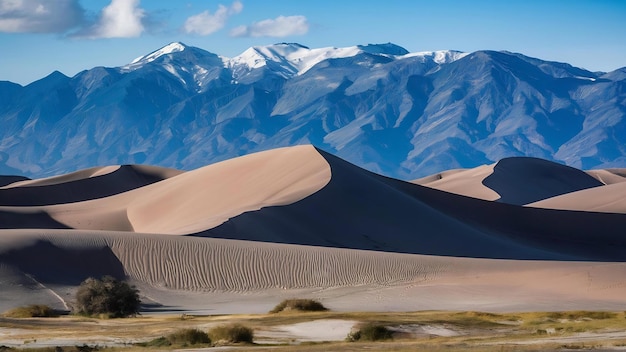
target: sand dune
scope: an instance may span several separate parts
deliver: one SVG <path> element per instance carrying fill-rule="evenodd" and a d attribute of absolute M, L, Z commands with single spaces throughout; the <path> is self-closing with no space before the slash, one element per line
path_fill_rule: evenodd
<path fill-rule="evenodd" d="M 607 184 L 606 186 L 588 189 L 570 193 L 529 204 L 527 204 L 531 207 L 570 210 L 618 213 L 626 214 L 626 182 Z"/>
<path fill-rule="evenodd" d="M 0 188 L 0 205 L 7 206 L 32 206 L 62 204 L 102 198 L 121 193 L 147 185 L 181 173 L 182 171 L 154 167 L 125 165 L 89 169 L 67 175 L 37 180 L 30 180 L 13 183 L 4 187 Z"/>
<path fill-rule="evenodd" d="M 528 208 L 470 198 L 384 177 L 368 172 L 331 155 L 321 152 L 331 166 L 332 178 L 327 186 L 303 200 L 285 207 L 269 207 L 240 215 L 217 227 L 198 234 L 203 236 L 287 243 L 423 254 L 474 257 L 520 259 L 626 260 L 626 240 L 622 235 L 622 224 L 626 223 L 626 216 L 619 214 L 573 212 Z"/>
<path fill-rule="evenodd" d="M 499 161 L 494 168 L 494 172 L 483 180 L 483 184 L 496 192 L 500 195 L 499 202 L 518 205 L 523 205 L 556 196 L 589 188 L 602 186 L 602 183 L 580 170 L 556 163 L 536 158 L 516 157 L 518 158 L 506 158 Z"/>
<path fill-rule="evenodd" d="M 59 228 L 59 224 L 77 229 L 145 232 L 167 234 L 187 234 L 206 230 L 246 211 L 257 210 L 265 206 L 289 204 L 309 195 L 323 187 L 330 178 L 330 170 L 325 160 L 311 146 L 291 147 L 251 155 L 207 166 L 203 168 L 173 176 L 156 183 L 149 184 L 109 196 L 80 202 L 67 203 L 59 201 L 66 195 L 67 188 L 72 188 L 68 193 L 84 196 L 84 186 L 75 182 L 86 182 L 85 178 L 68 184 L 53 185 L 45 192 L 39 188 L 20 188 L 8 200 L 20 197 L 15 203 L 48 203 L 55 201 L 60 204 L 25 207 L 0 207 L 0 212 L 16 214 L 15 219 L 5 216 L 4 228 L 24 228 L 26 214 L 38 214 L 38 228 Z M 89 185 L 97 188 L 94 192 L 113 187 L 121 188 L 119 179 L 94 178 Z M 51 225 L 45 226 L 43 220 L 46 213 Z M 29 194 L 24 190 L 37 191 Z"/>
<path fill-rule="evenodd" d="M 441 309 L 527 310 L 558 307 L 614 309 L 621 306 L 626 295 L 626 239 L 623 235 L 625 185 L 620 170 L 593 171 L 588 174 L 561 165 L 525 158 L 469 170 L 457 170 L 409 183 L 373 174 L 309 145 L 268 151 L 218 163 L 188 172 L 138 166 L 98 168 L 50 179 L 13 182 L 0 188 L 0 258 L 0 309 L 32 302 L 33 298 L 62 306 L 80 281 L 89 276 L 126 276 L 141 288 L 145 301 L 186 310 L 205 309 L 208 301 L 223 312 L 266 311 L 281 297 L 300 295 L 320 297 L 342 309 L 398 310 Z M 526 207 L 517 205 L 541 199 Z"/>
<path fill-rule="evenodd" d="M 0 188 L 10 185 L 17 182 L 26 181 L 31 179 L 22 176 L 18 176 L 0 175 Z"/>
<path fill-rule="evenodd" d="M 608 185 L 615 183 L 626 182 L 626 169 L 603 169 L 599 170 L 589 170 L 585 172 L 595 178 L 604 184 Z"/>
<path fill-rule="evenodd" d="M 192 237 L 102 232 L 71 231 L 3 230 L 0 234 L 0 262 L 5 273 L 11 272 L 12 282 L 3 282 L 3 292 L 19 292 L 17 285 L 28 282 L 27 278 L 20 279 L 19 273 L 30 275 L 47 288 L 52 289 L 62 298 L 72 291 L 71 287 L 89 274 L 127 275 L 152 302 L 199 308 L 193 297 L 203 297 L 213 309 L 218 309 L 220 300 L 226 310 L 240 298 L 249 295 L 261 301 L 257 311 L 265 311 L 283 297 L 304 294 L 321 297 L 337 305 L 336 309 L 351 310 L 361 305 L 361 309 L 379 310 L 408 308 L 435 309 L 485 306 L 479 301 L 491 302 L 491 309 L 501 310 L 509 308 L 534 309 L 547 303 L 576 306 L 590 303 L 609 308 L 622 303 L 626 288 L 621 284 L 626 273 L 626 264 L 603 264 L 584 262 L 545 262 L 442 257 L 265 243 Z M 12 296 L 12 303 L 25 304 L 30 298 Z M 517 299 L 511 300 L 503 296 L 513 295 Z M 23 288 L 22 293 L 36 288 Z"/>
<path fill-rule="evenodd" d="M 230 218 L 248 211 L 258 210 L 263 207 L 291 204 L 319 190 L 327 184 L 331 176 L 327 162 L 315 150 L 312 146 L 298 146 L 300 147 L 284 148 L 250 155 L 214 164 L 179 176 L 166 181 L 153 188 L 146 188 L 144 192 L 137 192 L 133 195 L 134 199 L 127 207 L 128 217 L 135 231 L 174 234 L 187 234 L 201 231 L 219 225 Z"/>
<path fill-rule="evenodd" d="M 492 189 L 483 184 L 484 179 L 493 173 L 493 169 L 494 165 L 485 165 L 470 169 L 460 169 L 447 171 L 416 180 L 410 182 L 432 188 L 469 197 L 493 201 L 498 200 L 501 196 Z"/>
<path fill-rule="evenodd" d="M 451 170 L 422 178 L 411 182 L 416 184 L 460 195 L 491 201 L 502 201 L 499 194 L 494 189 L 498 189 L 510 197 L 523 199 L 514 203 L 540 208 L 595 212 L 626 213 L 626 188 L 614 184 L 626 182 L 626 169 L 611 169 L 589 170 L 584 172 L 602 183 L 602 188 L 598 184 L 592 188 L 576 190 L 580 187 L 571 187 L 572 183 L 583 181 L 588 182 L 577 172 L 571 172 L 563 173 L 561 165 L 545 162 L 527 164 L 527 158 L 515 158 L 512 162 L 519 163 L 516 169 L 527 169 L 514 177 L 507 177 L 505 172 L 495 186 L 490 182 L 494 180 L 487 181 L 487 185 L 495 188 L 488 187 L 482 182 L 492 174 L 495 165 L 486 165 L 470 169 L 463 169 Z M 542 198 L 538 201 L 525 204 L 529 200 Z M 579 181 L 573 181 L 569 178 L 572 174 Z M 532 170 L 533 164 L 540 165 L 538 169 Z M 531 174 L 540 174 L 537 176 L 528 176 L 529 170 Z"/>
<path fill-rule="evenodd" d="M 526 208 L 466 197 L 376 175 L 308 145 L 259 153 L 215 164 L 109 197 L 80 202 L 44 206 L 0 208 L 3 228 L 66 228 L 167 234 L 172 235 L 193 234 L 199 236 L 407 253 L 509 259 L 604 260 L 624 260 L 626 241 L 621 235 L 621 224 L 626 223 L 626 216 L 618 214 L 560 212 L 546 209 Z M 515 170 L 527 164 L 541 164 L 532 171 L 548 169 L 552 173 L 562 167 L 525 158 L 508 170 Z M 474 172 L 473 183 L 488 172 L 488 167 Z M 568 171 L 575 182 L 580 179 L 580 173 Z M 583 173 L 584 180 L 598 181 Z M 588 233 L 598 233 L 594 238 L 589 237 Z M 541 191 L 546 187 L 534 187 Z"/>
<path fill-rule="evenodd" d="M 112 165 L 114 166 L 97 167 L 81 170 L 67 174 L 37 179 L 29 179 L 14 183 L 5 188 L 37 186 L 57 185 L 69 182 L 78 181 L 97 176 L 109 174 L 119 169 L 121 165 Z"/>

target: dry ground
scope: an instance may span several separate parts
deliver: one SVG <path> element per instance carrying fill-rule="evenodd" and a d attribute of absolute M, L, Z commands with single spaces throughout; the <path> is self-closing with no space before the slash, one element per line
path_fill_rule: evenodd
<path fill-rule="evenodd" d="M 499 314 L 472 312 L 432 312 L 405 313 L 338 313 L 334 312 L 204 316 L 158 315 L 124 319 L 112 319 L 104 320 L 70 316 L 56 318 L 0 319 L 0 345 L 15 346 L 27 350 L 54 351 L 55 346 L 79 346 L 86 345 L 111 346 L 105 350 L 126 351 L 146 351 L 155 349 L 136 346 L 137 342 L 148 341 L 182 328 L 197 328 L 205 331 L 216 325 L 235 322 L 244 324 L 254 329 L 256 345 L 233 346 L 226 349 L 236 351 L 256 350 L 261 351 L 414 351 L 420 349 L 436 351 L 520 351 L 607 350 L 626 349 L 626 315 L 622 312 L 511 313 Z M 396 331 L 393 341 L 379 342 L 358 342 L 350 343 L 342 341 L 350 327 L 368 322 L 382 324 Z M 298 327 L 306 326 L 304 335 Z M 323 341 L 326 336 L 332 341 Z"/>

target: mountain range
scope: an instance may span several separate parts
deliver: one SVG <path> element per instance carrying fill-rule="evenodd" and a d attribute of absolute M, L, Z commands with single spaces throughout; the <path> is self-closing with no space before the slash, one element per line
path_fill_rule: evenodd
<path fill-rule="evenodd" d="M 403 179 L 413 179 L 448 169 L 473 167 L 516 156 L 537 157 L 584 169 L 626 167 L 626 67 L 610 72 L 592 72 L 566 64 L 541 60 L 515 53 L 492 51 L 463 52 L 447 51 L 412 53 L 392 43 L 338 48 L 311 49 L 293 42 L 254 47 L 231 59 L 180 43 L 172 43 L 119 68 L 96 67 L 69 78 L 58 71 L 26 86 L 0 81 L 0 174 L 17 174 L 37 178 L 96 166 L 119 164 L 148 164 L 187 170 L 258 151 L 308 143 L 376 173 Z"/>

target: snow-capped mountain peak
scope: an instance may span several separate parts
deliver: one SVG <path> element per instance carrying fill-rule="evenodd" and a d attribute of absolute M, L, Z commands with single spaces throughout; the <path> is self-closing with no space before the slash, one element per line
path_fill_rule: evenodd
<path fill-rule="evenodd" d="M 302 75 L 320 62 L 330 59 L 335 59 L 352 57 L 362 53 L 368 53 L 376 55 L 395 56 L 399 56 L 409 54 L 405 49 L 393 44 L 372 44 L 364 46 L 355 46 L 339 48 L 335 47 L 330 47 L 311 49 L 305 46 L 295 43 L 281 43 L 267 46 L 258 46 L 252 47 L 245 51 L 240 55 L 228 60 L 227 67 L 231 68 L 240 73 L 246 71 L 263 67 L 269 63 L 273 66 L 277 65 L 282 69 L 282 73 L 286 78 L 296 75 Z"/>
<path fill-rule="evenodd" d="M 133 60 L 130 65 L 136 64 L 140 62 L 151 62 L 164 55 L 171 54 L 176 52 L 180 52 L 185 51 L 186 47 L 183 43 L 179 42 L 173 42 L 147 55 L 141 56 Z"/>
<path fill-rule="evenodd" d="M 423 58 L 422 62 L 428 59 L 433 61 L 438 64 L 444 64 L 453 62 L 458 60 L 468 55 L 469 53 L 451 50 L 440 50 L 438 51 L 433 51 L 419 52 L 409 53 L 403 56 L 403 58 L 418 57 Z"/>

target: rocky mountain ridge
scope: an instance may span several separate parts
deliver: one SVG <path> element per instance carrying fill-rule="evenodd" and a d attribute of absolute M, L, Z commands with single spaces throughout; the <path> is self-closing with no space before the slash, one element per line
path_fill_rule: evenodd
<path fill-rule="evenodd" d="M 252 48 L 231 59 L 180 43 L 172 43 L 119 68 L 97 67 L 69 77 L 57 72 L 26 86 L 0 81 L 0 119 L 4 127 L 0 133 L 0 173 L 41 177 L 102 165 L 142 163 L 184 169 L 192 169 L 252 152 L 285 146 L 309 143 L 374 172 L 402 179 L 411 179 L 452 168 L 471 167 L 514 156 L 538 157 L 584 169 L 626 166 L 626 67 L 609 73 L 592 72 L 566 64 L 540 60 L 515 53 L 491 51 L 464 53 L 449 51 L 411 53 L 393 44 L 313 49 L 297 44 L 284 43 Z"/>

